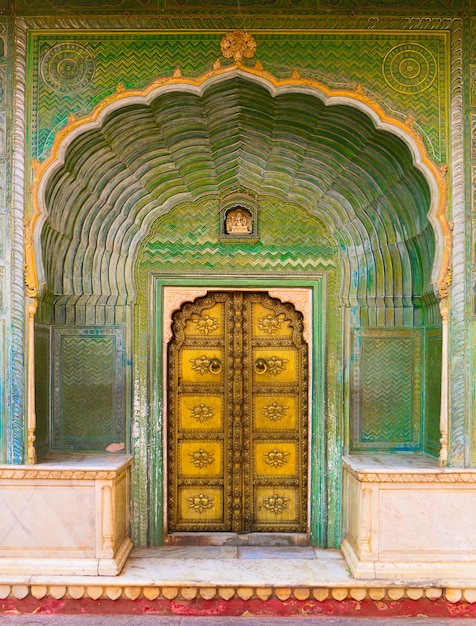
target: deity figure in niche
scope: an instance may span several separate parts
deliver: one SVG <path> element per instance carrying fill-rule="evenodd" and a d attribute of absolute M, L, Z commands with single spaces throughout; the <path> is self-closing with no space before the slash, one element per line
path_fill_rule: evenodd
<path fill-rule="evenodd" d="M 225 226 L 227 234 L 252 234 L 252 217 L 248 210 L 242 207 L 238 207 L 232 210 L 227 213 Z"/>

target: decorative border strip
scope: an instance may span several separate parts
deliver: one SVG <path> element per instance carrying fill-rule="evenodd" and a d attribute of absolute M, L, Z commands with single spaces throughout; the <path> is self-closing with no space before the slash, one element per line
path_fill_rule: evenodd
<path fill-rule="evenodd" d="M 415 473 L 411 474 L 399 473 L 371 473 L 361 472 L 351 469 L 345 469 L 349 474 L 361 482 L 372 483 L 430 483 L 439 484 L 443 483 L 450 484 L 459 484 L 476 483 L 476 473 L 439 473 L 436 471 L 433 473 Z"/>
<path fill-rule="evenodd" d="M 344 460 L 343 465 L 344 471 L 360 482 L 373 483 L 430 483 L 439 484 L 443 483 L 452 484 L 458 484 L 476 483 L 476 469 L 459 471 L 451 470 L 449 471 L 436 468 L 433 470 L 411 471 L 405 472 L 400 469 L 396 469 L 396 471 L 374 471 L 360 470 L 353 467 Z"/>
<path fill-rule="evenodd" d="M 69 470 L 61 470 L 11 469 L 0 470 L 0 479 L 36 479 L 59 480 L 114 480 L 121 472 L 115 471 L 101 471 Z"/>
<path fill-rule="evenodd" d="M 465 182 L 465 154 L 463 103 L 463 20 L 453 22 L 450 41 L 450 130 L 452 159 L 451 164 L 451 217 L 454 226 L 453 230 L 451 306 L 449 316 L 449 351 L 451 357 L 448 361 L 449 390 L 448 425 L 449 440 L 448 461 L 454 466 L 468 465 L 470 461 L 468 453 L 470 449 L 469 440 L 465 446 L 470 421 L 468 407 L 469 398 L 467 365 L 468 361 L 466 308 L 467 288 L 466 270 L 468 263 L 466 248 L 466 240 L 467 230 L 464 186 Z"/>
<path fill-rule="evenodd" d="M 272 16 L 260 14 L 240 15 L 239 20 L 233 15 L 207 13 L 203 15 L 188 16 L 177 14 L 139 16 L 135 15 L 123 16 L 62 16 L 26 16 L 22 18 L 30 30 L 44 30 L 69 29 L 73 30 L 132 29 L 148 30 L 163 29 L 209 29 L 226 30 L 240 28 L 247 31 L 304 29 L 309 30 L 314 29 L 337 30 L 343 29 L 376 31 L 394 29 L 408 31 L 421 30 L 425 31 L 438 30 L 451 30 L 456 22 L 462 23 L 459 15 L 441 16 L 416 15 L 406 17 L 391 15 L 354 15 L 345 19 L 342 14 L 326 15 L 302 14 L 290 11 L 278 12 Z"/>
<path fill-rule="evenodd" d="M 220 600 L 224 601 L 239 600 L 245 601 L 256 600 L 266 601 L 275 599 L 284 602 L 291 600 L 304 601 L 313 600 L 320 603 L 329 600 L 340 602 L 351 600 L 358 602 L 369 600 L 377 602 L 407 600 L 415 601 L 426 599 L 431 601 L 444 600 L 452 604 L 460 602 L 476 603 L 476 588 L 408 587 L 310 587 L 247 587 L 189 586 L 185 587 L 173 586 L 69 585 L 0 584 L 0 600 L 14 599 L 19 601 L 30 597 L 40 600 L 45 598 L 78 600 L 85 599 L 98 600 L 102 599 L 116 601 L 121 599 L 133 601 L 141 599 L 152 601 L 160 600 L 179 601 L 206 600 L 204 601 Z"/>
<path fill-rule="evenodd" d="M 26 110 L 25 105 L 27 38 L 27 29 L 24 21 L 18 20 L 14 23 L 13 41 L 12 45 L 15 49 L 14 60 L 14 80 L 13 103 L 14 116 L 12 134 L 12 144 L 13 154 L 11 178 L 12 183 L 11 216 L 12 231 L 11 236 L 11 342 L 9 387 L 10 421 L 7 420 L 7 462 L 20 463 L 24 461 L 25 453 L 25 422 L 24 413 L 25 391 L 25 367 L 26 361 L 24 356 L 25 336 L 24 265 L 24 203 L 25 181 L 25 128 Z"/>

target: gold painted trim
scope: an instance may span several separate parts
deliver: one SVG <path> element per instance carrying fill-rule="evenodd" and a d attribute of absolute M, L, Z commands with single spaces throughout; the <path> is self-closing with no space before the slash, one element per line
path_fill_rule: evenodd
<path fill-rule="evenodd" d="M 28 386 L 27 409 L 27 462 L 32 465 L 37 462 L 36 450 L 34 444 L 35 440 L 36 420 L 35 391 L 35 365 L 34 342 L 34 319 L 37 308 L 38 298 L 31 298 L 28 307 L 28 352 L 27 356 Z"/>
<path fill-rule="evenodd" d="M 24 277 L 25 281 L 26 295 L 31 298 L 38 298 L 38 284 L 35 261 L 34 255 L 32 220 L 24 219 Z"/>
<path fill-rule="evenodd" d="M 386 114 L 382 107 L 373 99 L 367 96 L 364 89 L 359 85 L 353 90 L 328 88 L 317 80 L 302 77 L 296 69 L 290 78 L 279 79 L 263 68 L 261 62 L 256 62 L 254 67 L 244 66 L 240 60 L 223 68 L 218 59 L 209 71 L 196 78 L 182 76 L 178 67 L 170 77 L 158 77 L 143 89 L 125 89 L 122 83 L 118 84 L 116 92 L 106 97 L 94 108 L 90 114 L 82 117 L 70 116 L 65 127 L 57 133 L 51 149 L 50 156 L 41 164 L 33 163 L 34 176 L 32 185 L 33 215 L 29 223 L 31 240 L 34 238 L 35 225 L 41 215 L 39 192 L 41 181 L 55 161 L 59 161 L 63 142 L 80 128 L 95 122 L 113 104 L 119 104 L 135 98 L 146 99 L 156 90 L 162 87 L 183 86 L 201 87 L 208 81 L 229 75 L 238 71 L 248 76 L 266 80 L 275 88 L 306 88 L 318 91 L 327 98 L 335 100 L 342 99 L 358 102 L 372 111 L 382 123 L 396 128 L 416 146 L 421 160 L 433 177 L 439 193 L 437 210 L 432 217 L 439 223 L 443 237 L 443 247 L 439 272 L 435 286 L 436 293 L 441 299 L 447 296 L 452 277 L 451 268 L 452 235 L 447 216 L 447 186 L 444 174 L 429 158 L 421 136 L 414 129 L 412 117 L 403 122 Z M 37 296 L 38 282 L 36 262 L 31 248 L 25 246 L 26 268 L 25 274 L 28 278 L 27 288 Z"/>

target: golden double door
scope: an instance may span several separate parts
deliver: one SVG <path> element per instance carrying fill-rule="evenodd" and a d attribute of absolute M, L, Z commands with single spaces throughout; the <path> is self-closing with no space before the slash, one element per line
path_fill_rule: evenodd
<path fill-rule="evenodd" d="M 168 435 L 168 531 L 305 532 L 307 527 L 307 456 L 308 446 L 307 425 L 308 367 L 307 346 L 304 340 L 302 315 L 290 303 L 283 303 L 262 292 L 209 292 L 206 296 L 184 305 L 173 316 L 173 338 L 169 344 Z"/>

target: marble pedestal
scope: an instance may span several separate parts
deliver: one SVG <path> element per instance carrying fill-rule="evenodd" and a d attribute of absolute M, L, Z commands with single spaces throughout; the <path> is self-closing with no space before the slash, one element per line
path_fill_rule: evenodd
<path fill-rule="evenodd" d="M 125 456 L 85 455 L 63 455 L 35 465 L 0 465 L 0 574 L 36 574 L 115 575 L 119 574 L 132 548 L 132 543 L 129 537 L 128 508 L 129 480 L 131 459 Z"/>
<path fill-rule="evenodd" d="M 348 456 L 343 459 L 344 486 L 343 535 L 342 551 L 354 577 L 360 579 L 436 581 L 476 579 L 476 469 L 440 469 L 433 460 L 424 457 L 390 456 L 367 457 L 361 456 Z"/>

